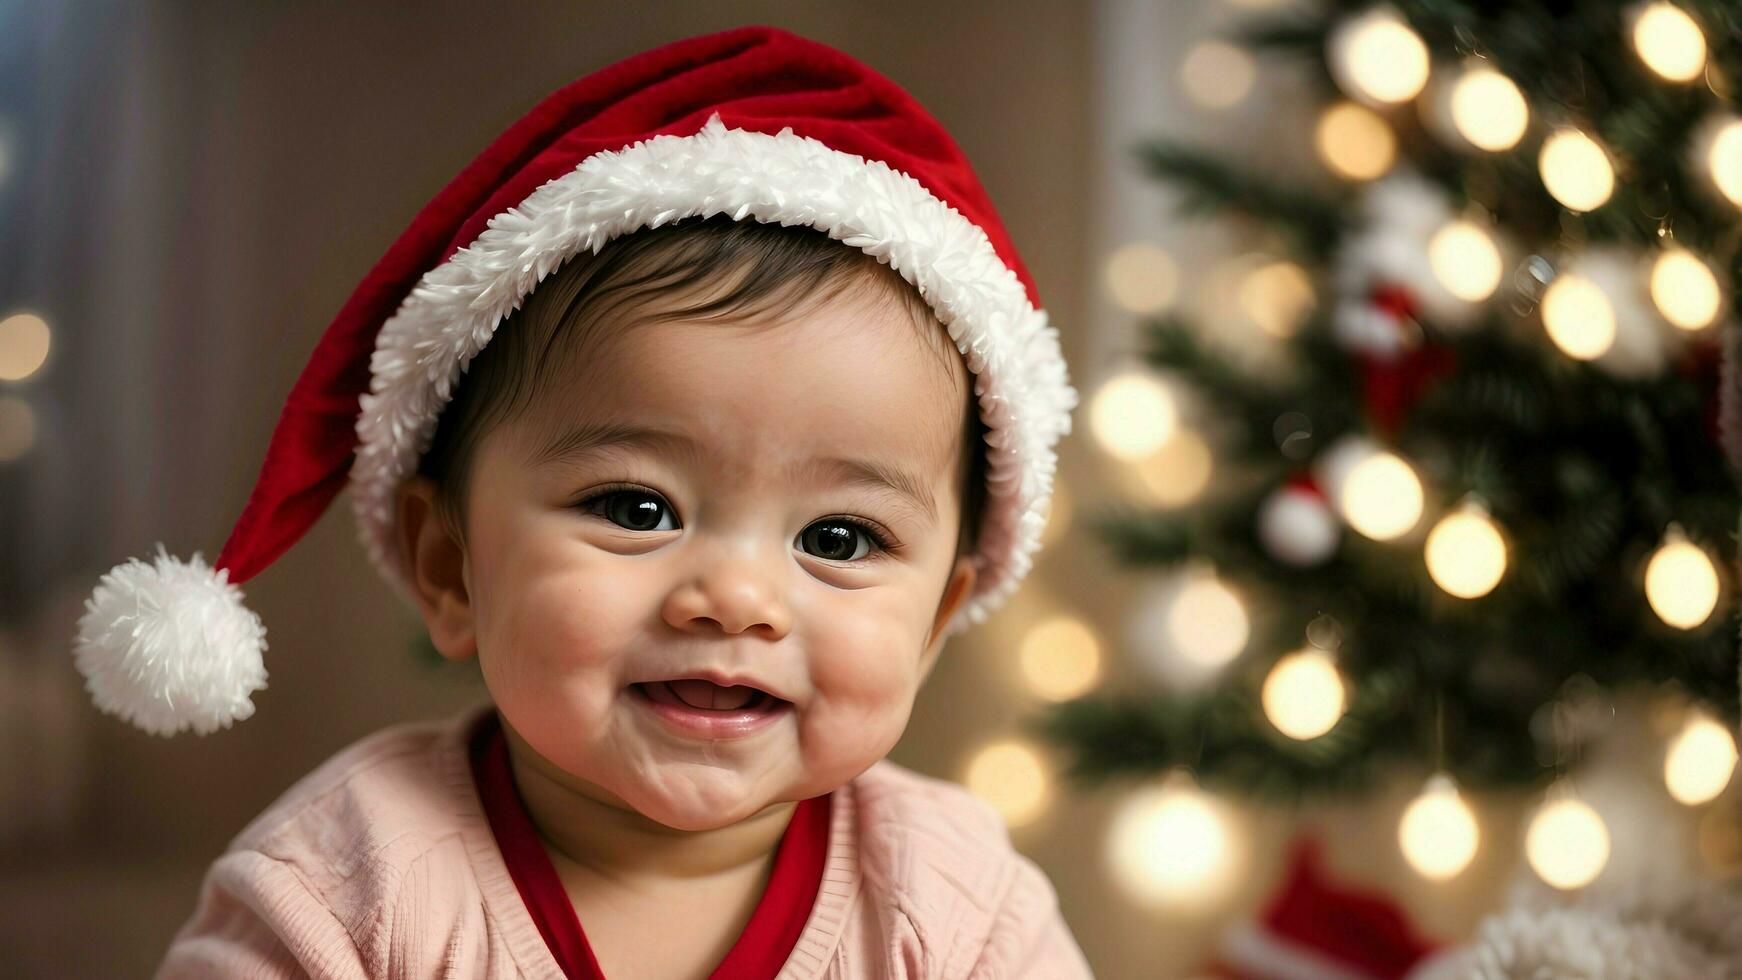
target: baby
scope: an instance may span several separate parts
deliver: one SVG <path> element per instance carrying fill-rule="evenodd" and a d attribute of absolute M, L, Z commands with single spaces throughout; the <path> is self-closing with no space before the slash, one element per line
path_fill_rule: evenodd
<path fill-rule="evenodd" d="M 626 60 L 556 92 L 508 130 L 416 218 L 329 328 L 286 407 L 253 497 L 214 568 L 169 558 L 117 567 L 88 602 L 75 652 L 98 704 L 154 732 L 211 731 L 252 713 L 265 631 L 235 588 L 292 544 L 348 477 L 370 555 L 416 606 L 443 657 L 478 660 L 490 702 L 447 721 L 398 725 L 353 744 L 300 781 L 241 833 L 208 872 L 194 915 L 174 938 L 158 976 L 761 978 L 1070 978 L 1090 975 L 1043 873 L 1013 848 L 995 811 L 956 786 L 887 761 L 946 638 L 987 614 L 1025 574 L 1044 518 L 1057 441 L 1075 404 L 1056 341 L 984 193 L 941 127 L 897 87 L 841 52 L 772 28 L 750 27 L 682 41 Z"/>

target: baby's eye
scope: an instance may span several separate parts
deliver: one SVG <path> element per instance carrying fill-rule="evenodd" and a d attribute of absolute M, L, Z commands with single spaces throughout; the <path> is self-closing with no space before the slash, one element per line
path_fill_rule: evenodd
<path fill-rule="evenodd" d="M 600 513 L 609 520 L 626 529 L 640 531 L 676 530 L 675 524 L 666 527 L 662 517 L 671 518 L 671 510 L 660 498 L 646 491 L 634 490 L 613 490 L 595 495 L 579 505 L 582 510 L 591 513 Z"/>
<path fill-rule="evenodd" d="M 888 551 L 889 545 L 877 529 L 867 523 L 847 518 L 830 518 L 811 525 L 800 534 L 799 544 L 816 557 L 836 561 L 849 561 L 867 557 L 873 548 L 879 552 Z M 861 543 L 868 546 L 863 551 L 858 548 Z"/>

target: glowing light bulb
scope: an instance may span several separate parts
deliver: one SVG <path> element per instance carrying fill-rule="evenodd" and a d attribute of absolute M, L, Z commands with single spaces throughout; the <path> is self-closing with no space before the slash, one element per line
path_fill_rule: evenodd
<path fill-rule="evenodd" d="M 1198 434 L 1187 429 L 1177 428 L 1172 435 L 1156 452 L 1134 463 L 1137 476 L 1150 502 L 1161 507 L 1177 507 L 1195 500 L 1207 485 L 1213 470 L 1213 459 L 1209 446 Z"/>
<path fill-rule="evenodd" d="M 1362 181 L 1374 179 L 1389 170 L 1396 157 L 1396 140 L 1391 128 L 1376 112 L 1353 102 L 1340 102 L 1330 106 L 1321 114 L 1315 129 L 1315 147 L 1319 155 L 1334 173 L 1346 179 Z"/>
<path fill-rule="evenodd" d="M 1238 301 L 1241 308 L 1267 335 L 1280 339 L 1288 339 L 1296 333 L 1301 319 L 1315 306 L 1315 296 L 1310 278 L 1300 266 L 1288 261 L 1277 261 L 1259 267 L 1246 275 L 1239 286 Z"/>
<path fill-rule="evenodd" d="M 1474 814 L 1459 792 L 1456 783 L 1446 773 L 1437 773 L 1428 780 L 1423 791 L 1406 809 L 1399 826 L 1399 845 L 1406 859 L 1419 873 L 1432 880 L 1441 881 L 1454 877 L 1467 868 L 1477 851 L 1480 834 Z"/>
<path fill-rule="evenodd" d="M 1648 562 L 1645 577 L 1645 593 L 1650 606 L 1665 623 L 1678 628 L 1691 630 L 1705 623 L 1717 606 L 1720 590 L 1716 567 L 1704 550 L 1673 530 Z"/>
<path fill-rule="evenodd" d="M 1376 451 L 1354 464 L 1342 481 L 1337 495 L 1339 508 L 1347 522 L 1359 532 L 1376 540 L 1391 540 L 1402 536 L 1414 528 L 1420 519 L 1424 502 L 1422 485 L 1412 468 L 1403 460 L 1390 452 Z"/>
<path fill-rule="evenodd" d="M 1340 86 L 1351 95 L 1379 103 L 1399 103 L 1415 97 L 1423 89 L 1429 74 L 1429 56 L 1425 43 L 1400 17 L 1390 10 L 1377 8 L 1338 24 L 1328 38 L 1329 65 Z"/>
<path fill-rule="evenodd" d="M 12 462 L 25 456 L 35 444 L 38 426 L 36 415 L 29 403 L 20 398 L 5 396 L 0 398 L 0 463 Z"/>
<path fill-rule="evenodd" d="M 1722 194 L 1734 205 L 1742 208 L 1742 120 L 1731 120 L 1720 127 L 1716 132 L 1709 151 L 1708 160 L 1714 182 Z"/>
<path fill-rule="evenodd" d="M 1261 699 L 1266 716 L 1279 731 L 1292 738 L 1303 741 L 1319 737 L 1332 729 L 1345 711 L 1346 693 L 1342 679 L 1330 655 L 1322 650 L 1310 647 L 1282 657 L 1273 667 L 1262 686 Z"/>
<path fill-rule="evenodd" d="M 1677 801 L 1690 806 L 1700 805 L 1716 798 L 1728 785 L 1738 761 L 1738 751 L 1735 739 L 1729 729 L 1709 716 L 1702 713 L 1691 718 L 1669 746 L 1665 761 L 1665 779 L 1668 790 Z"/>
<path fill-rule="evenodd" d="M 1429 262 L 1435 277 L 1452 295 L 1468 302 L 1479 302 L 1488 298 L 1498 286 L 1502 276 L 1502 260 L 1494 240 L 1485 230 L 1468 221 L 1452 221 L 1435 233 L 1429 244 Z"/>
<path fill-rule="evenodd" d="M 1426 541 L 1425 558 L 1430 575 L 1438 586 L 1453 596 L 1469 599 L 1478 598 L 1491 592 L 1502 578 L 1507 566 L 1506 546 L 1497 526 L 1480 508 L 1466 507 L 1443 518 L 1430 532 Z"/>
<path fill-rule="evenodd" d="M 1178 276 L 1176 264 L 1170 254 L 1158 245 L 1146 242 L 1134 242 L 1119 248 L 1109 259 L 1106 271 L 1106 286 L 1116 302 L 1127 311 L 1138 314 L 1153 314 L 1171 306 L 1177 293 Z"/>
<path fill-rule="evenodd" d="M 1032 747 L 1017 739 L 989 744 L 975 754 L 967 768 L 964 783 L 969 790 L 995 808 L 1011 827 L 1031 823 L 1045 808 L 1051 794 L 1045 766 L 1039 755 Z"/>
<path fill-rule="evenodd" d="M 1544 326 L 1552 341 L 1566 354 L 1580 360 L 1592 360 L 1606 353 L 1615 341 L 1617 329 L 1613 308 L 1606 296 L 1595 283 L 1576 274 L 1562 273 L 1551 282 L 1544 294 L 1541 305 L 1541 315 Z"/>
<path fill-rule="evenodd" d="M 1588 212 L 1604 204 L 1611 196 L 1614 186 L 1614 171 L 1607 154 L 1599 144 L 1579 130 L 1563 127 L 1545 140 L 1539 156 L 1539 170 L 1546 189 L 1562 205 L 1574 211 Z"/>
<path fill-rule="evenodd" d="M 1092 689 L 1100 677 L 1102 660 L 1099 641 L 1091 628 L 1079 619 L 1069 616 L 1056 616 L 1037 625 L 1028 632 L 1021 644 L 1019 657 L 1022 673 L 1030 689 L 1041 697 L 1051 701 L 1066 701 L 1077 697 Z"/>
<path fill-rule="evenodd" d="M 1572 797 L 1565 797 L 1545 804 L 1532 819 L 1527 832 L 1526 851 L 1529 863 L 1539 876 L 1550 885 L 1565 890 L 1580 888 L 1595 879 L 1607 862 L 1610 849 L 1609 833 L 1601 817 L 1588 805 Z"/>
<path fill-rule="evenodd" d="M 1520 90 L 1510 78 L 1488 67 L 1477 67 L 1463 73 L 1452 89 L 1450 106 L 1453 123 L 1459 134 L 1479 149 L 1496 152 L 1512 148 L 1522 137 L 1529 123 L 1528 106 Z"/>
<path fill-rule="evenodd" d="M 1163 908 L 1202 907 L 1225 897 L 1237 879 L 1240 863 L 1237 845 L 1222 804 L 1200 791 L 1188 778 L 1175 775 L 1161 786 L 1135 791 L 1116 812 L 1107 840 L 1107 868 L 1127 893 L 1146 904 Z"/>
<path fill-rule="evenodd" d="M 1238 596 L 1213 574 L 1197 574 L 1188 579 L 1171 603 L 1166 621 L 1168 637 L 1174 650 L 1202 666 L 1218 666 L 1229 662 L 1243 650 L 1249 637 L 1250 625 L 1246 610 Z"/>
<path fill-rule="evenodd" d="M 1240 102 L 1249 92 L 1256 76 L 1256 67 L 1250 55 L 1240 48 L 1222 41 L 1210 40 L 1195 45 L 1181 62 L 1180 79 L 1187 96 L 1196 104 L 1215 109 L 1228 108 Z"/>
<path fill-rule="evenodd" d="M 1634 24 L 1632 38 L 1636 51 L 1647 66 L 1661 77 L 1674 82 L 1687 82 L 1698 78 L 1704 70 L 1707 54 L 1707 44 L 1700 27 L 1685 11 L 1670 3 L 1657 2 L 1643 9 Z"/>
<path fill-rule="evenodd" d="M 33 375 L 46 361 L 51 346 L 51 331 L 45 320 L 32 313 L 17 313 L 0 320 L 0 381 L 21 381 Z"/>
<path fill-rule="evenodd" d="M 1721 301 L 1718 282 L 1710 267 L 1688 250 L 1678 247 L 1665 249 L 1653 265 L 1650 281 L 1650 292 L 1655 305 L 1669 322 L 1682 330 L 1697 331 L 1711 324 L 1717 316 Z"/>
<path fill-rule="evenodd" d="M 1091 407 L 1091 426 L 1098 440 L 1110 454 L 1128 461 L 1135 461 L 1158 450 L 1173 433 L 1177 423 L 1177 414 L 1172 397 L 1159 381 L 1146 374 L 1131 372 L 1114 377 L 1101 386 Z"/>

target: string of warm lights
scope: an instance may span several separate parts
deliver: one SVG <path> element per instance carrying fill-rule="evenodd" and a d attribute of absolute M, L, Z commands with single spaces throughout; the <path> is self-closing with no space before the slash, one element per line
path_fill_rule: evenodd
<path fill-rule="evenodd" d="M 1313 129 L 1313 147 L 1332 175 L 1350 182 L 1378 181 L 1394 170 L 1400 149 L 1394 114 L 1418 97 L 1424 123 L 1460 154 L 1519 152 L 1536 128 L 1532 168 L 1548 196 L 1576 217 L 1606 207 L 1624 187 L 1629 163 L 1604 144 L 1589 121 L 1535 107 L 1503 65 L 1475 55 L 1451 65 L 1436 64 L 1422 39 L 1398 13 L 1380 5 L 1337 24 L 1326 40 L 1327 65 L 1343 97 L 1322 107 Z M 1297 566 L 1318 565 L 1345 545 L 1344 528 L 1385 547 L 1418 549 L 1431 582 L 1449 598 L 1475 604 L 1505 587 L 1510 564 L 1509 533 L 1476 495 L 1443 500 L 1398 450 L 1354 435 L 1318 454 L 1312 481 L 1275 488 L 1259 508 L 1257 538 L 1274 559 Z M 1633 302 L 1660 316 L 1670 336 L 1709 330 L 1726 312 L 1718 264 L 1667 234 L 1649 254 L 1604 266 L 1576 240 L 1545 280 L 1534 310 L 1552 350 L 1580 362 L 1602 362 L 1626 343 Z M 1167 908 L 1204 907 L 1240 865 L 1240 844 L 1229 805 L 1200 788 L 1188 768 L 1129 796 L 1111 828 L 1107 856 L 1114 874 L 1135 899 Z M 1167 379 L 1133 367 L 1101 382 L 1088 406 L 1091 435 L 1151 506 L 1178 507 L 1199 497 L 1217 466 L 1210 440 L 1192 428 Z M 1169 684 L 1215 674 L 1250 652 L 1253 619 L 1242 588 L 1197 562 L 1145 591 L 1130 624 L 1131 652 Z M 1333 731 L 1348 709 L 1350 690 L 1334 648 L 1310 641 L 1272 661 L 1257 693 L 1263 718 L 1284 739 L 1309 742 Z M 1543 881 L 1563 890 L 1584 887 L 1601 873 L 1609 858 L 1609 826 L 1564 776 L 1550 787 L 1525 825 L 1527 863 Z M 1484 837 L 1475 810 L 1449 772 L 1439 769 L 1400 813 L 1397 842 L 1408 863 L 1430 881 L 1449 881 L 1471 865 Z M 1496 300 L 1516 255 L 1492 216 L 1473 206 L 1425 233 L 1422 248 L 1433 282 L 1470 309 Z M 1654 616 L 1672 629 L 1697 630 L 1719 609 L 1726 585 L 1712 553 L 1672 523 L 1640 569 L 1639 592 Z M 1107 675 L 1103 642 L 1089 625 L 1068 615 L 1035 622 L 1021 645 L 1021 675 L 1028 692 L 1043 701 L 1066 701 L 1089 693 Z M 1311 275 L 1291 261 L 1255 256 L 1236 282 L 1234 309 L 1261 337 L 1288 342 L 1320 302 Z M 1690 808 L 1711 801 L 1728 785 L 1738 761 L 1734 735 L 1716 720 L 1694 711 L 1665 749 L 1666 792 Z M 1692 85 L 1706 74 L 1708 46 L 1697 20 L 1671 2 L 1650 2 L 1628 12 L 1628 37 L 1640 62 L 1667 84 Z M 1042 757 L 1020 743 L 1003 741 L 976 754 L 968 780 L 1015 823 L 1030 821 L 1048 796 Z M 1112 253 L 1104 283 L 1118 307 L 1142 317 L 1170 309 L 1181 293 L 1181 265 L 1155 242 L 1133 242 Z M 1192 47 L 1179 69 L 1182 91 L 1198 106 L 1221 111 L 1246 99 L 1258 70 L 1245 51 L 1221 40 Z M 1742 209 L 1742 117 L 1713 110 L 1689 148 L 1691 169 L 1723 200 Z"/>

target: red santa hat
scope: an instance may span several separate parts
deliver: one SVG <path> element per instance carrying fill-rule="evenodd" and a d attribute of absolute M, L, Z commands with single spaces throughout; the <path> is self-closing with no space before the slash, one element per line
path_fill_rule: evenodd
<path fill-rule="evenodd" d="M 214 565 L 172 558 L 160 544 L 153 562 L 130 559 L 102 577 L 79 623 L 74 656 L 97 706 L 154 733 L 210 732 L 253 714 L 252 693 L 265 687 L 265 628 L 238 588 L 289 549 L 348 485 L 367 555 L 408 603 L 413 599 L 393 543 L 395 486 L 415 469 L 466 366 L 542 278 L 582 251 L 596 252 L 615 237 L 696 215 L 811 226 L 893 268 L 927 300 L 974 375 L 986 442 L 988 484 L 974 591 L 947 628 L 950 635 L 982 620 L 1017 588 L 1039 546 L 1056 470 L 1055 442 L 1070 429 L 1077 396 L 1033 282 L 967 160 L 939 122 L 897 85 L 841 51 L 773 27 L 750 26 L 682 40 L 622 60 L 553 92 L 493 141 L 420 211 L 351 295 L 324 333 L 287 399 L 252 493 Z"/>
<path fill-rule="evenodd" d="M 1444 948 L 1420 935 L 1396 902 L 1374 891 L 1333 881 L 1326 869 L 1322 840 L 1309 832 L 1292 842 L 1285 880 L 1255 923 L 1241 923 L 1229 929 L 1220 941 L 1217 959 L 1208 966 L 1214 976 L 1228 980 L 1428 980 L 1457 975 L 1445 972 L 1461 961 L 1465 952 L 1452 946 Z"/>

